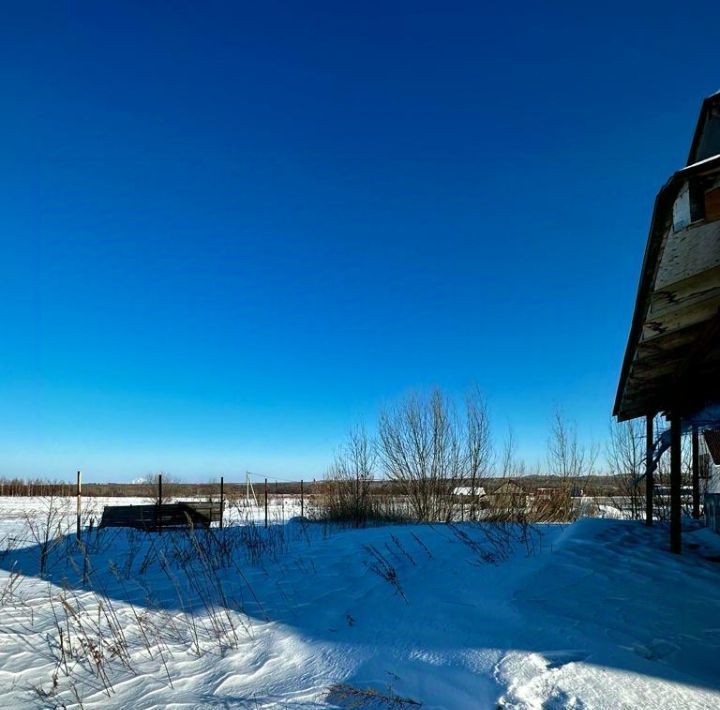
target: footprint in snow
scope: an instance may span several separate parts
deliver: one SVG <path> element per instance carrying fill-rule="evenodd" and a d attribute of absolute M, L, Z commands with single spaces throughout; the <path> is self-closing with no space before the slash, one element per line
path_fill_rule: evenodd
<path fill-rule="evenodd" d="M 507 653 L 495 666 L 493 676 L 498 683 L 506 686 L 506 692 L 498 698 L 497 708 L 511 708 L 515 710 L 527 710 L 541 707 L 545 710 L 558 710 L 572 708 L 579 710 L 585 706 L 579 699 L 556 686 L 556 672 L 571 663 L 581 662 L 591 655 L 586 651 L 571 649 L 527 654 L 516 652 Z"/>

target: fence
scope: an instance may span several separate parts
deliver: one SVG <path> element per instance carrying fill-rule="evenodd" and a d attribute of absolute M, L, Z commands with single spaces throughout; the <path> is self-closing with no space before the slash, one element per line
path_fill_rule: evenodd
<path fill-rule="evenodd" d="M 358 525 L 371 521 L 386 522 L 421 520 L 464 522 L 500 518 L 520 518 L 532 521 L 559 521 L 588 516 L 629 517 L 626 498 L 607 496 L 575 496 L 572 491 L 545 486 L 533 488 L 502 479 L 486 480 L 476 491 L 454 486 L 450 479 L 445 491 L 433 499 L 437 511 L 420 516 L 408 493 L 396 482 L 380 479 L 360 483 L 355 481 L 302 480 L 290 481 L 262 475 L 247 473 L 239 481 L 222 478 L 214 482 L 195 484 L 168 481 L 161 474 L 149 482 L 117 484 L 81 482 L 79 474 L 75 483 L 34 481 L 0 480 L 0 490 L 15 500 L 10 506 L 3 504 L 3 510 L 30 510 L 38 505 L 31 499 L 38 497 L 57 497 L 72 503 L 76 531 L 98 523 L 104 505 L 140 505 L 172 503 L 177 501 L 222 503 L 222 517 L 215 525 L 255 524 L 265 526 L 285 523 L 297 517 L 335 521 Z M 659 504 L 663 499 L 661 494 L 656 499 Z"/>
<path fill-rule="evenodd" d="M 178 501 L 197 502 L 212 502 L 220 505 L 222 513 L 216 524 L 220 526 L 248 522 L 265 525 L 288 522 L 291 518 L 306 515 L 312 507 L 321 485 L 313 480 L 289 481 L 247 473 L 242 481 L 227 481 L 224 476 L 212 483 L 195 484 L 175 482 L 159 474 L 151 481 L 140 483 L 88 483 L 83 481 L 79 471 L 73 483 L 12 479 L 0 479 L 0 497 L 8 502 L 2 510 L 21 513 L 37 507 L 36 499 L 54 499 L 72 502 L 74 527 L 79 536 L 81 527 L 96 524 L 105 505 L 132 506 L 154 504 L 158 506 Z M 70 517 L 69 507 L 65 506 Z"/>

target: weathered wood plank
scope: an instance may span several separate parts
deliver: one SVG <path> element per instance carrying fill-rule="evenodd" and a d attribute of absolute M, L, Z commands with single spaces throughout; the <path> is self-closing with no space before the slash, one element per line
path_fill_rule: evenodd
<path fill-rule="evenodd" d="M 99 527 L 128 527 L 145 530 L 156 530 L 160 528 L 205 527 L 220 519 L 220 506 L 212 503 L 190 502 L 180 502 L 176 503 L 158 505 L 154 504 L 132 506 L 105 506 Z"/>
<path fill-rule="evenodd" d="M 720 305 L 720 299 L 712 298 L 696 302 L 691 305 L 679 308 L 668 313 L 661 318 L 646 320 L 642 331 L 641 342 L 651 341 L 653 338 L 704 323 L 712 319 L 717 312 Z"/>
<path fill-rule="evenodd" d="M 711 222 L 692 226 L 678 232 L 670 231 L 667 235 L 655 282 L 655 290 L 659 290 L 671 284 L 720 266 L 720 222 Z"/>
<path fill-rule="evenodd" d="M 705 301 L 716 299 L 720 302 L 720 266 L 703 272 L 687 279 L 667 285 L 654 291 L 651 297 L 647 317 L 653 319 L 659 319 L 676 310 L 692 306 Z"/>

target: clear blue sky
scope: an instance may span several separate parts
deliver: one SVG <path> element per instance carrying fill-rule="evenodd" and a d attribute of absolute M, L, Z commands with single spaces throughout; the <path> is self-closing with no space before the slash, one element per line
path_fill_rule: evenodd
<path fill-rule="evenodd" d="M 655 192 L 673 170 L 683 166 L 701 99 L 720 87 L 719 3 L 572 3 L 557 3 L 230 3 L 14 3 L 4 7 L 0 35 L 0 74 L 2 78 L 0 201 L 0 473 L 68 478 L 80 467 L 91 480 L 125 480 L 159 468 L 189 479 L 242 476 L 246 469 L 281 477 L 319 476 L 347 428 L 409 390 L 437 385 L 458 394 L 474 381 L 486 393 L 500 434 L 511 421 L 521 454 L 531 463 L 541 457 L 553 404 L 561 404 L 587 438 L 605 436 Z"/>

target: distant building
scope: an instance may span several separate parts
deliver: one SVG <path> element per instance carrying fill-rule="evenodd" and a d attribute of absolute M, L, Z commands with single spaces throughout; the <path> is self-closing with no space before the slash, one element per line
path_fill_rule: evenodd
<path fill-rule="evenodd" d="M 524 488 L 513 480 L 507 480 L 491 492 L 485 496 L 490 508 L 497 510 L 514 510 L 523 509 L 527 506 L 528 495 Z"/>
<path fill-rule="evenodd" d="M 482 486 L 477 486 L 473 487 L 469 486 L 458 486 L 453 489 L 453 495 L 457 496 L 472 497 L 483 497 L 487 494 Z"/>

